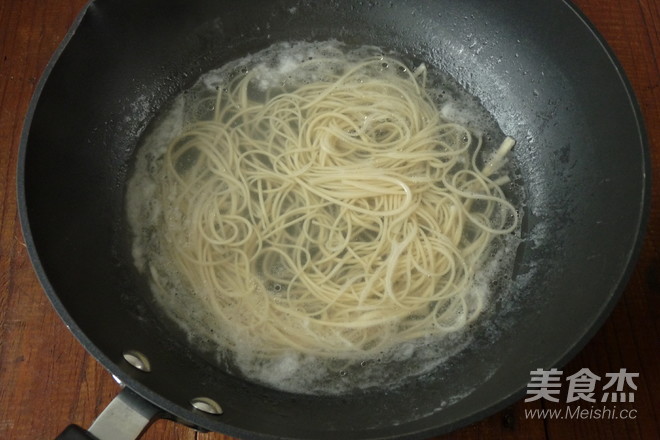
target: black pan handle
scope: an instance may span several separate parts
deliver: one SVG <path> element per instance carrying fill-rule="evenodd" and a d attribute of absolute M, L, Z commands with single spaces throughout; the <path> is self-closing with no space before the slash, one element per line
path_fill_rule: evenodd
<path fill-rule="evenodd" d="M 77 425 L 73 424 L 67 427 L 55 440 L 100 440 L 86 430 Z"/>
<path fill-rule="evenodd" d="M 127 387 L 122 390 L 96 419 L 88 431 L 76 425 L 70 425 L 54 440 L 138 440 L 152 422 L 157 419 L 162 410 L 148 402 Z"/>

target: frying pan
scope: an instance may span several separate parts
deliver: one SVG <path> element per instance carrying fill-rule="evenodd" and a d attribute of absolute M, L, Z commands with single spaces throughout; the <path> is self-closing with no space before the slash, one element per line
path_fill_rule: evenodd
<path fill-rule="evenodd" d="M 107 413 L 137 408 L 136 436 L 153 417 L 168 417 L 191 426 L 243 438 L 424 438 L 456 429 L 493 413 L 523 396 L 531 370 L 561 366 L 579 351 L 606 319 L 627 282 L 642 240 L 649 204 L 649 156 L 640 112 L 625 76 L 607 46 L 576 8 L 566 1 L 371 1 L 147 0 L 133 1 L 99 0 L 89 3 L 54 56 L 38 86 L 27 119 L 20 149 L 18 184 L 20 216 L 31 259 L 51 303 L 81 344 L 126 387 Z M 202 73 L 280 41 L 332 39 L 379 46 L 427 63 L 453 77 L 493 115 L 504 132 L 519 141 L 512 154 L 524 192 L 522 236 L 512 278 L 496 292 L 497 299 L 482 324 L 475 326 L 472 344 L 434 370 L 395 388 L 385 386 L 330 396 L 287 393 L 256 384 L 218 368 L 198 352 L 153 308 L 147 283 L 135 270 L 130 255 L 130 235 L 124 213 L 125 184 L 136 145 L 152 120 L 171 98 L 191 85 Z M 62 438 L 92 438 L 81 430 L 69 429 Z M 93 432 L 99 436 L 108 423 L 106 417 Z"/>

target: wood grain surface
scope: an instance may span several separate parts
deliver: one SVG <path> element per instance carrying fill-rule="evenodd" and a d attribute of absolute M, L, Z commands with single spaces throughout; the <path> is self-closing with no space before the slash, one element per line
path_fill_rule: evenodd
<path fill-rule="evenodd" d="M 70 421 L 87 427 L 120 389 L 108 373 L 84 351 L 53 311 L 33 272 L 22 237 L 17 213 L 15 183 L 19 140 L 29 101 L 42 70 L 87 0 L 0 0 L 0 372 L 0 439 L 53 439 Z M 441 438 L 446 439 L 660 439 L 660 327 L 659 323 L 660 265 L 660 182 L 655 180 L 652 191 L 653 206 L 647 237 L 638 263 L 622 299 L 604 326 L 587 346 L 564 369 L 565 377 L 585 367 L 600 376 L 625 368 L 630 372 L 637 372 L 635 402 L 615 405 L 620 409 L 630 409 L 627 419 L 575 419 L 556 420 L 548 417 L 525 417 L 525 411 L 532 409 L 566 409 L 567 403 L 549 404 L 544 401 L 520 402 L 478 423 Z M 575 0 L 576 4 L 594 24 L 614 50 L 634 89 L 646 121 L 651 150 L 653 173 L 658 176 L 660 164 L 660 3 L 656 0 Z M 171 422 L 160 420 L 151 427 L 143 439 L 216 440 L 230 438 L 219 434 L 199 433 Z"/>

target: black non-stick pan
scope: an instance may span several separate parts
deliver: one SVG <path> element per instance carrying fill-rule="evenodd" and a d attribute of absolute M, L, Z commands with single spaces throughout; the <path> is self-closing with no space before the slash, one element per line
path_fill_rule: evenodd
<path fill-rule="evenodd" d="M 522 397 L 532 370 L 562 365 L 582 348 L 608 316 L 627 280 L 639 249 L 648 208 L 649 158 L 640 113 L 628 83 L 608 47 L 580 13 L 566 0 L 439 1 L 171 0 L 98 0 L 89 4 L 57 52 L 39 84 L 27 120 L 21 146 L 18 180 L 21 221 L 35 270 L 56 310 L 85 348 L 127 388 L 116 407 L 141 407 L 144 425 L 158 413 L 190 425 L 243 438 L 424 438 L 461 427 L 486 416 Z M 511 282 L 501 287 L 492 310 L 474 330 L 474 342 L 436 370 L 396 388 L 383 387 L 331 396 L 297 395 L 254 384 L 217 367 L 194 350 L 151 306 L 149 288 L 133 266 L 124 209 L 125 185 L 137 142 L 163 106 L 207 71 L 280 41 L 329 39 L 380 46 L 444 71 L 480 100 L 506 133 L 519 141 L 511 154 L 527 199 L 523 211 L 522 237 Z M 108 422 L 102 419 L 92 431 L 101 438 Z"/>

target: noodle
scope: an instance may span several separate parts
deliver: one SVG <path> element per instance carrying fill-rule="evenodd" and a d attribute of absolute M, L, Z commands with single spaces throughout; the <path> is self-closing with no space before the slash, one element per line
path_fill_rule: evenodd
<path fill-rule="evenodd" d="M 198 104 L 209 109 L 209 117 L 188 123 L 166 148 L 156 181 L 160 207 L 156 236 L 160 252 L 167 256 L 188 288 L 195 292 L 216 324 L 215 334 L 229 350 L 246 343 L 257 355 L 267 357 L 292 352 L 339 359 L 363 359 L 406 341 L 458 331 L 476 319 L 484 307 L 484 298 L 470 289 L 476 272 L 488 257 L 494 237 L 512 232 L 518 224 L 516 209 L 506 198 L 500 186 L 509 180 L 500 172 L 513 142 L 509 137 L 481 171 L 479 167 L 481 140 L 462 125 L 443 119 L 426 89 L 427 71 L 423 64 L 413 71 L 395 58 L 376 56 L 358 62 L 339 57 L 316 58 L 302 63 L 298 70 L 333 72 L 310 81 L 291 80 L 286 85 L 265 84 L 257 68 L 233 78 L 229 84 Z M 151 265 L 152 278 L 162 295 L 167 289 L 162 268 Z"/>

